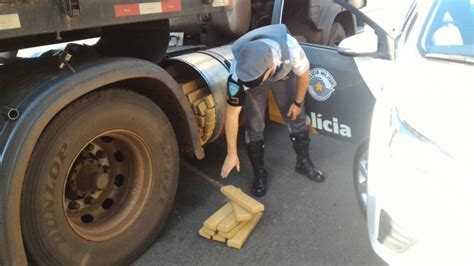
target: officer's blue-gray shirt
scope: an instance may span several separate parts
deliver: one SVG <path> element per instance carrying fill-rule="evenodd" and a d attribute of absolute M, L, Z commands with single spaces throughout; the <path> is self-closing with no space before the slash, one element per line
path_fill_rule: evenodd
<path fill-rule="evenodd" d="M 296 39 L 290 35 L 288 35 L 287 42 L 289 50 L 290 56 L 290 61 L 292 68 L 292 72 L 298 76 L 302 75 L 309 67 L 309 62 L 303 50 Z M 230 69 L 231 75 L 228 81 L 228 103 L 233 106 L 243 106 L 245 102 L 245 91 L 249 89 L 248 87 L 237 82 L 239 78 L 236 73 L 236 60 L 232 60 Z M 259 40 L 263 41 L 269 45 L 272 49 L 273 59 L 273 63 L 279 67 L 282 63 L 282 58 L 280 46 L 277 42 L 267 38 L 259 39 Z"/>

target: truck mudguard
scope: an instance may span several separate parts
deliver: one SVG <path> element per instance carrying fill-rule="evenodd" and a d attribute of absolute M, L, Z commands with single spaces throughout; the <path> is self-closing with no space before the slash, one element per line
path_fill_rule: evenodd
<path fill-rule="evenodd" d="M 107 58 L 94 60 L 81 64 L 73 65 L 76 74 L 66 68 L 60 71 L 53 69 L 54 72 L 35 75 L 35 71 L 30 72 L 33 79 L 25 77 L 28 82 L 22 81 L 15 81 L 15 90 L 9 89 L 7 80 L 19 80 L 19 76 L 4 79 L 0 85 L 0 106 L 8 104 L 18 109 L 20 113 L 19 118 L 14 121 L 2 120 L 6 123 L 0 122 L 0 177 L 0 265 L 27 265 L 20 224 L 20 201 L 24 179 L 30 158 L 36 143 L 50 120 L 71 102 L 92 91 L 110 84 L 127 88 L 127 80 L 132 80 L 131 84 L 143 89 L 145 84 L 148 90 L 169 90 L 165 93 L 170 101 L 173 96 L 175 103 L 179 103 L 182 122 L 181 129 L 187 127 L 185 135 L 177 134 L 178 138 L 188 138 L 192 140 L 191 149 L 198 158 L 204 157 L 204 151 L 201 146 L 194 115 L 185 96 L 176 82 L 166 71 L 153 63 L 138 59 L 122 58 Z M 142 84 L 139 80 L 146 80 Z"/>

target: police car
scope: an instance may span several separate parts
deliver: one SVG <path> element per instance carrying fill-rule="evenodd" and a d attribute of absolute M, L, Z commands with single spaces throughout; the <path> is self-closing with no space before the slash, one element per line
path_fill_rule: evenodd
<path fill-rule="evenodd" d="M 314 47 L 306 47 L 312 62 L 317 62 L 316 57 L 323 56 L 317 65 L 313 65 L 310 93 L 307 99 L 309 121 L 323 134 L 328 133 L 357 144 L 359 148 L 355 158 L 354 181 L 359 202 L 367 218 L 369 238 L 374 251 L 388 263 L 474 264 L 473 225 L 474 173 L 473 169 L 474 43 L 474 0 L 427 0 L 415 1 L 410 5 L 400 31 L 387 30 L 362 13 L 343 3 L 345 7 L 355 14 L 371 28 L 343 40 L 337 50 L 338 54 L 326 59 L 323 54 L 331 54 Z M 365 131 L 370 129 L 370 138 L 365 138 Z"/>

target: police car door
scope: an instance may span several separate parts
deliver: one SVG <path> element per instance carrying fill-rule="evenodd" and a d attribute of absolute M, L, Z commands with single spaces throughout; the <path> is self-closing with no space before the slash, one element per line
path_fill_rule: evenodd
<path fill-rule="evenodd" d="M 282 1 L 276 0 L 272 19 L 272 23 L 280 23 L 279 16 L 283 13 L 283 22 L 288 26 L 290 32 L 300 43 L 310 62 L 310 83 L 305 101 L 305 107 L 309 123 L 318 133 L 356 144 L 360 144 L 369 137 L 371 117 L 375 99 L 364 81 L 353 58 L 338 53 L 337 48 L 308 42 L 308 40 L 319 41 L 337 38 L 341 36 L 340 27 L 342 23 L 332 22 L 332 32 L 329 37 L 322 37 L 319 31 L 311 32 L 310 26 L 306 31 L 302 30 L 304 23 L 293 22 L 291 17 L 282 12 L 296 8 L 288 6 L 297 3 L 301 4 L 305 1 L 286 1 L 283 9 Z M 314 4 L 319 1 L 308 1 L 312 4 L 306 8 L 312 9 Z M 311 22 L 312 17 L 308 17 L 306 22 Z M 276 10 L 282 8 L 279 15 Z M 314 39 L 311 34 L 316 34 Z M 330 4 L 335 6 L 338 4 L 332 3 Z M 342 10 L 340 6 L 336 7 Z"/>
<path fill-rule="evenodd" d="M 369 135 L 372 112 L 375 101 L 373 96 L 360 74 L 353 58 L 340 55 L 335 48 L 315 45 L 304 43 L 300 43 L 305 52 L 310 62 L 310 82 L 305 102 L 306 113 L 309 118 L 310 124 L 320 134 L 329 136 L 356 144 L 362 143 Z"/>

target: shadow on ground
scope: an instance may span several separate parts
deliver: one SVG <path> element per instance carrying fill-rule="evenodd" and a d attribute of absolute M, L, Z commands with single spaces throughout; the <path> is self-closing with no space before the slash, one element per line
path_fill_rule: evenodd
<path fill-rule="evenodd" d="M 240 250 L 230 249 L 223 244 L 201 238 L 197 233 L 204 220 L 225 203 L 226 199 L 219 191 L 219 185 L 232 184 L 248 192 L 252 178 L 250 164 L 245 153 L 245 146 L 239 143 L 239 152 L 241 160 L 241 173 L 234 172 L 226 181 L 219 177 L 220 170 L 226 151 L 224 141 L 219 141 L 206 147 L 206 158 L 200 161 L 191 159 L 182 159 L 179 187 L 171 214 L 162 232 L 154 244 L 134 265 L 202 264 L 211 265 L 257 264 L 262 265 L 385 265 L 370 248 L 365 221 L 357 205 L 352 183 L 352 168 L 355 149 L 352 145 L 323 136 L 312 136 L 311 153 L 315 163 L 325 172 L 328 178 L 325 183 L 315 183 L 293 172 L 295 157 L 285 127 L 274 124 L 270 124 L 266 137 L 266 162 L 270 173 L 268 194 L 259 200 L 265 204 L 266 210 L 264 216 L 245 246 Z"/>

